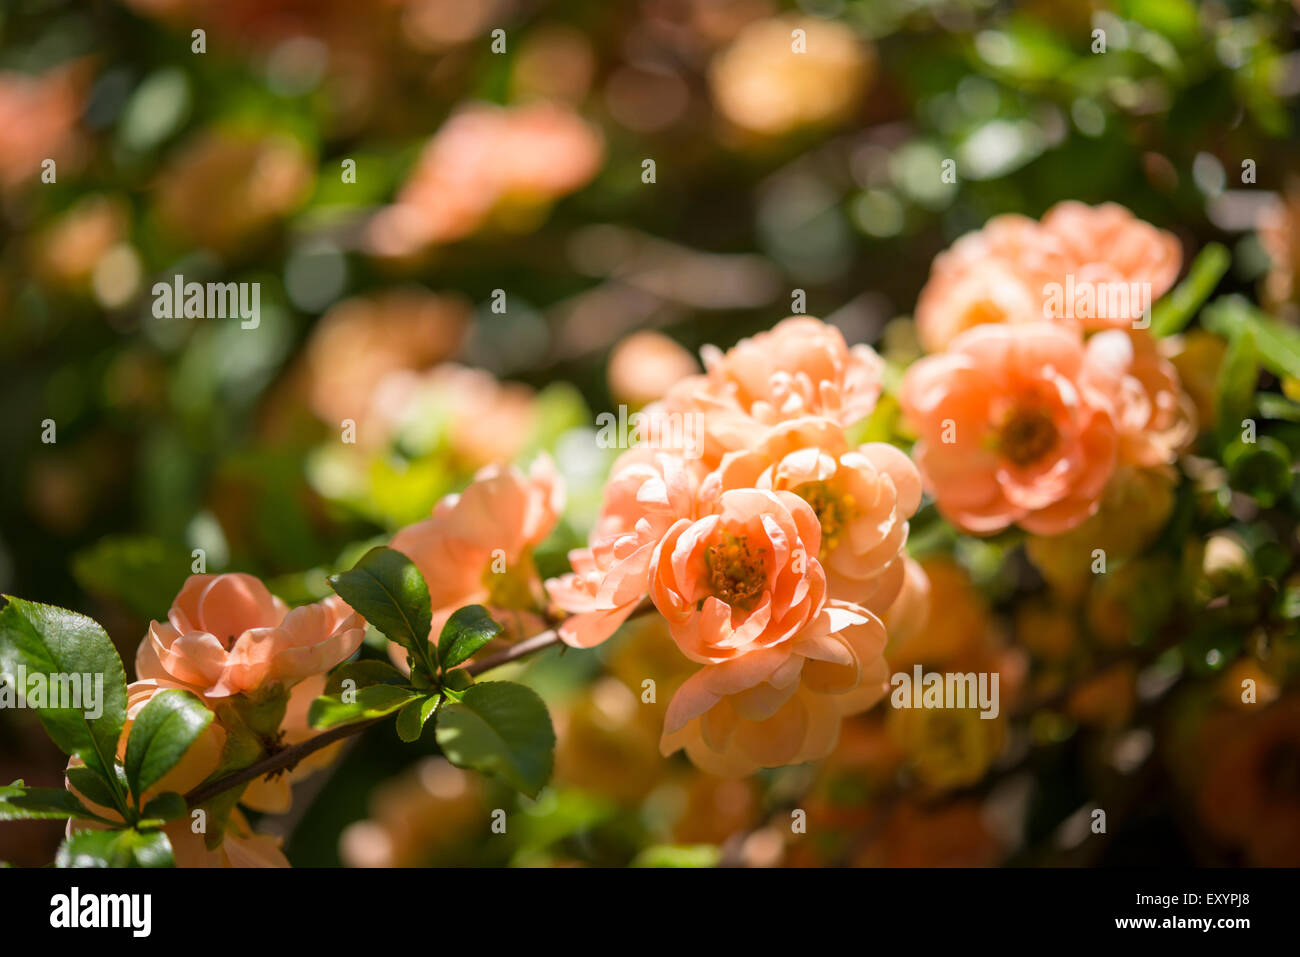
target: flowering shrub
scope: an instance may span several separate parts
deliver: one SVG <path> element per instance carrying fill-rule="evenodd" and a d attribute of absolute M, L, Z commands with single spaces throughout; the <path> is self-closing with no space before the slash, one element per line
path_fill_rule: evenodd
<path fill-rule="evenodd" d="M 1289 155 L 1296 25 L 1291 11 L 1015 9 L 993 4 L 851 3 L 791 14 L 766 3 L 631 4 L 601 14 L 418 0 L 375 5 L 131 0 L 53 16 L 50 39 L 0 68 L 0 354 L 20 358 L 0 390 L 17 466 L 0 470 L 0 676 L 0 821 L 54 822 L 55 837 L 4 825 L 24 863 L 128 866 L 513 864 L 982 865 L 1109 862 L 1149 808 L 1169 825 L 1134 857 L 1268 865 L 1299 864 L 1300 644 L 1299 190 L 1275 170 L 1257 192 L 1255 158 Z M 172 50 L 137 69 L 128 50 L 79 48 L 144 30 Z M 27 10 L 4 22 L 14 37 L 47 33 Z M 32 746 L 37 721 L 59 753 L 52 763 Z"/>

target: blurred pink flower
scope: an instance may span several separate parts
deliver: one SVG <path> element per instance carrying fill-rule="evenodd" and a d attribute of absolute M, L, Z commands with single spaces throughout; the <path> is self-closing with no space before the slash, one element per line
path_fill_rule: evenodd
<path fill-rule="evenodd" d="M 1115 466 L 1119 442 L 1109 397 L 1090 384 L 1099 355 L 1085 352 L 1080 333 L 1067 327 L 1045 322 L 1018 326 L 979 326 L 955 338 L 947 352 L 921 359 L 908 369 L 899 397 L 905 414 L 921 436 L 912 454 L 940 511 L 959 528 L 978 535 L 992 534 L 1015 522 L 1034 534 L 1053 535 L 1069 530 L 1097 510 L 1101 494 Z"/>
<path fill-rule="evenodd" d="M 51 159 L 57 164 L 75 153 L 78 139 L 76 125 L 85 97 L 85 68 L 81 63 L 58 66 L 37 76 L 8 71 L 0 72 L 0 186 L 8 190 L 39 174 L 44 160 Z"/>
<path fill-rule="evenodd" d="M 376 255 L 397 257 L 414 255 L 429 246 L 453 242 L 476 232 L 496 214 L 510 216 L 523 211 L 530 220 L 535 210 L 581 188 L 595 176 L 603 160 L 604 148 L 601 134 L 570 107 L 556 102 L 541 101 L 507 109 L 486 104 L 473 104 L 456 112 L 429 142 L 393 205 L 381 210 L 368 226 L 369 246 Z"/>
<path fill-rule="evenodd" d="M 1178 374 L 1172 363 L 1161 355 L 1156 340 L 1143 331 L 1108 330 L 1092 336 L 1087 343 L 1089 384 L 1110 395 L 1116 412 L 1115 423 L 1120 435 L 1119 459 L 1122 463 L 1148 468 L 1169 465 L 1195 439 L 1197 415 L 1194 403 L 1182 388 Z"/>
<path fill-rule="evenodd" d="M 1126 208 L 1110 202 L 1096 207 L 1068 200 L 1051 208 L 1040 223 L 1015 213 L 993 217 L 981 230 L 963 236 L 934 260 L 929 278 L 918 297 L 915 319 L 921 344 L 928 352 L 940 352 L 957 336 L 976 325 L 1033 323 L 1049 318 L 1090 329 L 1130 327 L 1148 306 L 1171 288 L 1181 267 L 1181 248 L 1175 236 L 1137 219 Z M 1078 316 L 1073 303 L 1063 301 L 1073 289 L 1090 291 L 1095 305 Z M 1111 301 L 1110 291 L 1126 293 L 1113 310 L 1101 307 L 1101 300 Z M 1140 292 L 1146 286 L 1149 299 Z"/>
<path fill-rule="evenodd" d="M 681 380 L 651 412 L 702 415 L 705 428 L 704 456 L 713 465 L 726 452 L 750 446 L 755 424 L 768 425 L 808 415 L 821 415 L 842 426 L 852 425 L 871 413 L 880 394 L 883 362 L 868 345 L 847 346 L 839 330 L 813 317 L 796 316 L 785 319 L 770 330 L 741 341 L 725 354 L 714 348 L 705 350 L 706 373 Z"/>

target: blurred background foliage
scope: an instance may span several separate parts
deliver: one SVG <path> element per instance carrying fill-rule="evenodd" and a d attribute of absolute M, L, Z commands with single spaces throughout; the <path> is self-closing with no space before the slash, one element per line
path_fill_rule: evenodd
<path fill-rule="evenodd" d="M 149 618 L 162 616 L 201 548 L 209 570 L 252 571 L 292 602 L 327 595 L 325 576 L 428 509 L 487 461 L 552 452 L 570 484 L 570 514 L 537 561 L 553 573 L 591 521 L 607 460 L 591 439 L 595 413 L 652 398 L 706 342 L 725 347 L 787 315 L 799 290 L 809 311 L 904 363 L 915 350 L 906 317 L 938 251 L 999 212 L 1039 215 L 1057 200 L 1116 201 L 1179 237 L 1188 259 L 1214 241 L 1233 254 L 1219 291 L 1243 293 L 1292 322 L 1300 257 L 1297 113 L 1300 13 L 1282 0 L 1028 0 L 627 0 L 5 0 L 0 30 L 0 590 L 89 612 L 105 623 L 129 664 Z M 384 727 L 365 734 L 332 771 L 304 783 L 292 814 L 271 820 L 295 864 L 712 863 L 1268 862 L 1255 804 L 1204 782 L 1182 742 L 1205 734 L 1293 749 L 1267 767 L 1299 795 L 1295 702 L 1262 718 L 1206 713 L 1205 696 L 1162 709 L 1157 727 L 1136 684 L 1177 680 L 1185 661 L 1126 654 L 1167 611 L 1092 595 L 1084 620 L 1051 598 L 1010 601 L 1039 577 L 1001 541 L 959 543 L 921 518 L 914 548 L 950 603 L 953 644 L 984 661 L 1017 652 L 1041 664 L 1024 691 L 1028 731 L 1003 721 L 940 729 L 929 716 L 852 721 L 833 760 L 738 782 L 718 781 L 657 757 L 658 719 L 628 689 L 678 666 L 635 628 L 598 653 L 542 656 L 527 674 L 554 709 L 561 742 L 557 780 L 502 841 L 485 841 L 489 810 L 518 800 L 441 762 L 431 741 L 417 759 Z M 1229 483 L 1211 477 L 1170 505 L 1178 531 L 1105 587 L 1173 601 L 1185 536 L 1232 519 Z M 193 281 L 260 282 L 261 321 L 155 318 L 151 286 L 180 274 Z M 1225 459 L 1255 494 L 1294 500 L 1295 394 L 1270 393 L 1272 432 L 1287 462 Z M 0 715 L 0 778 L 59 784 L 62 763 L 24 713 Z M 1192 666 L 1215 673 L 1241 662 L 1261 615 L 1246 581 L 1240 631 L 1196 632 Z M 48 861 L 59 828 L 0 828 L 0 860 Z M 1276 580 L 1294 561 L 1285 530 L 1230 539 Z M 1221 345 L 1191 342 L 1214 361 L 1184 363 L 1187 388 L 1212 406 Z M 797 801 L 834 823 L 787 847 L 781 816 Z M 1084 844 L 1091 804 L 1115 807 L 1109 840 Z M 1174 749 L 1155 769 L 1141 761 L 1154 731 Z M 1220 771 L 1248 776 L 1257 765 L 1232 751 Z M 1235 552 L 1220 546 L 1222 575 L 1245 574 Z M 513 172 L 497 182 L 475 174 L 508 158 Z M 1219 816 L 1209 832 L 1193 825 L 1209 802 Z M 806 31 L 808 53 L 790 56 L 792 30 Z M 1300 606 L 1278 612 L 1291 635 Z"/>

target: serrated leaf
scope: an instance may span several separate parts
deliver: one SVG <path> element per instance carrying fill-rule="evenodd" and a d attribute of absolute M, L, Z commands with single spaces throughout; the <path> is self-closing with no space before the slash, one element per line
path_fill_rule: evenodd
<path fill-rule="evenodd" d="M 182 689 L 166 689 L 155 694 L 134 721 L 128 741 L 124 765 L 132 793 L 138 802 L 144 793 L 174 767 L 191 745 L 212 721 L 213 715 L 196 695 Z"/>
<path fill-rule="evenodd" d="M 0 787 L 0 821 L 23 820 L 52 820 L 74 818 L 85 820 L 103 820 L 98 816 L 89 811 L 74 794 L 64 789 L 39 787 L 27 788 L 21 779 L 5 787 Z"/>
<path fill-rule="evenodd" d="M 451 615 L 441 631 L 438 644 L 439 659 L 444 672 L 464 662 L 501 632 L 502 628 L 490 615 L 484 606 L 475 604 L 459 608 Z"/>
<path fill-rule="evenodd" d="M 67 754 L 73 754 L 116 787 L 114 764 L 117 746 L 125 718 L 127 691 L 124 670 L 112 642 L 99 624 L 87 617 L 59 608 L 10 597 L 6 606 L 0 610 L 0 672 L 16 676 L 23 665 L 28 673 L 79 679 L 83 675 L 90 675 L 92 682 L 103 676 L 97 717 L 87 717 L 87 708 L 42 706 L 34 709 L 53 742 Z M 123 810 L 124 802 L 118 801 L 118 810 Z"/>
<path fill-rule="evenodd" d="M 475 684 L 464 692 L 459 701 L 448 701 L 439 711 L 436 729 L 437 742 L 448 760 L 459 767 L 470 768 L 499 776 L 521 792 L 535 798 L 549 778 L 553 767 L 555 736 L 545 705 L 537 694 L 525 686 L 510 682 L 494 681 Z"/>
<path fill-rule="evenodd" d="M 373 719 L 391 713 L 420 695 L 411 689 L 382 684 L 358 689 L 350 703 L 337 696 L 322 696 L 315 699 L 309 709 L 308 720 L 312 727 L 319 729 L 327 729 L 338 725 Z"/>
<path fill-rule="evenodd" d="M 428 587 L 417 567 L 406 555 L 381 545 L 368 551 L 353 568 L 334 577 L 330 582 L 335 591 L 355 610 L 387 637 L 413 653 L 418 661 L 433 673 L 437 670 L 429 640 L 432 618 Z"/>
<path fill-rule="evenodd" d="M 436 694 L 407 702 L 397 713 L 396 728 L 399 738 L 407 743 L 413 743 L 419 739 L 425 724 L 439 703 L 440 695 Z"/>

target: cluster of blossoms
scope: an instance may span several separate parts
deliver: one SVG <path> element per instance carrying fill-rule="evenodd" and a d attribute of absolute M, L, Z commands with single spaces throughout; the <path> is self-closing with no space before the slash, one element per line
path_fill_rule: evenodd
<path fill-rule="evenodd" d="M 926 570 L 905 555 L 909 524 L 927 488 L 940 512 L 962 531 L 985 536 L 1017 524 L 1043 542 L 1073 541 L 1106 503 L 1154 476 L 1168 482 L 1172 463 L 1195 435 L 1195 406 L 1139 315 L 1045 318 L 1032 290 L 1082 276 L 1149 285 L 1156 296 L 1170 288 L 1180 264 L 1177 242 L 1117 207 L 1061 204 L 1040 222 L 1001 217 L 940 256 L 916 311 L 920 339 L 933 351 L 906 370 L 898 399 L 918 438 L 912 458 L 891 444 L 851 439 L 880 397 L 885 362 L 866 345 L 849 347 L 836 329 L 812 317 L 792 317 L 726 351 L 705 349 L 703 373 L 686 374 L 642 410 L 641 440 L 614 461 L 587 546 L 570 551 L 571 572 L 543 581 L 532 553 L 555 529 L 564 510 L 564 484 L 544 453 L 526 471 L 504 463 L 482 467 L 462 492 L 442 498 L 428 518 L 400 530 L 390 543 L 419 569 L 430 589 L 433 642 L 454 610 L 480 603 L 504 626 L 497 645 L 553 629 L 571 647 L 590 648 L 605 642 L 640 609 L 657 611 L 657 633 L 679 662 L 658 745 L 665 756 L 682 748 L 699 768 L 725 777 L 824 758 L 835 751 L 843 718 L 863 712 L 884 696 L 892 664 L 934 659 L 940 639 Z M 191 576 L 164 622 L 153 622 L 137 654 L 132 715 L 162 688 L 187 688 L 217 714 L 203 741 L 157 788 L 184 791 L 216 775 L 230 735 L 254 734 L 265 751 L 309 737 L 307 706 L 323 689 L 325 674 L 358 650 L 364 622 L 338 597 L 291 610 L 252 576 L 229 574 Z M 237 811 L 216 849 L 177 829 L 177 852 L 190 862 L 281 861 L 274 844 L 248 834 Z M 288 808 L 288 776 L 255 782 L 239 798 L 261 811 Z M 913 720 L 897 733 L 921 741 L 939 732 Z M 987 755 L 995 754 L 1001 729 L 991 726 Z M 331 760 L 323 749 L 299 773 Z M 394 663 L 405 666 L 405 652 L 393 645 Z"/>
<path fill-rule="evenodd" d="M 702 442 L 635 445 L 615 461 L 588 547 L 570 552 L 572 572 L 543 583 L 532 561 L 532 550 L 553 531 L 565 501 L 561 483 L 548 457 L 539 457 L 527 474 L 512 466 L 488 465 L 461 494 L 444 497 L 430 518 L 399 531 L 390 544 L 415 562 L 431 588 L 434 639 L 453 610 L 470 603 L 483 603 L 506 630 L 498 641 L 509 642 L 537 633 L 553 618 L 564 642 L 588 649 L 608 639 L 647 599 L 663 617 L 676 648 L 699 668 L 680 686 L 669 708 L 661 746 L 666 754 L 683 747 L 699 766 L 727 775 L 816 759 L 833 749 L 841 717 L 867 708 L 882 696 L 886 679 L 884 614 L 904 586 L 907 521 L 920 503 L 920 477 L 905 454 L 884 442 L 853 446 L 846 430 L 871 412 L 879 395 L 883 362 L 867 346 L 847 347 L 839 332 L 815 319 L 795 317 L 723 354 L 706 354 L 707 373 L 683 379 L 643 412 L 650 422 L 699 421 Z M 682 433 L 666 427 L 646 429 L 659 438 Z"/>
<path fill-rule="evenodd" d="M 291 609 L 254 576 L 234 573 L 191 575 L 175 599 L 165 621 L 153 621 L 136 654 L 137 680 L 128 686 L 127 721 L 119 739 L 119 759 L 124 758 L 133 720 L 157 693 L 173 687 L 196 693 L 217 716 L 180 761 L 148 790 L 145 799 L 170 791 L 185 793 L 219 773 L 232 735 L 252 735 L 261 745 L 288 746 L 315 736 L 308 722 L 308 705 L 324 691 L 326 673 L 357 651 L 364 637 L 364 621 L 337 596 Z M 193 830 L 187 817 L 165 827 L 178 866 L 288 866 L 275 838 L 253 833 L 237 809 L 221 829 L 214 821 L 212 842 Z M 337 746 L 316 752 L 285 776 L 256 779 L 240 794 L 239 803 L 257 811 L 279 813 L 289 810 L 291 781 L 328 765 L 337 755 Z M 81 795 L 84 804 L 111 820 L 117 814 Z"/>
<path fill-rule="evenodd" d="M 852 446 L 845 430 L 871 412 L 880 392 L 882 361 L 867 347 L 848 348 L 838 331 L 813 318 L 794 317 L 726 353 L 706 353 L 706 373 L 685 378 L 645 411 L 652 421 L 699 421 L 704 441 L 676 448 L 669 441 L 630 449 L 615 462 L 589 546 L 571 553 L 572 573 L 546 583 L 551 599 L 569 615 L 558 628 L 565 643 L 587 648 L 605 641 L 647 598 L 664 618 L 673 643 L 698 669 L 679 687 L 668 708 L 660 747 L 667 754 L 683 747 L 697 766 L 730 776 L 824 757 L 835 745 L 842 716 L 866 709 L 883 695 L 885 629 L 880 617 L 902 589 L 907 521 L 920 503 L 920 478 L 905 454 L 883 443 Z M 648 431 L 666 437 L 675 431 L 667 427 Z"/>
<path fill-rule="evenodd" d="M 568 106 L 560 103 L 541 102 L 506 109 L 480 103 L 459 110 L 429 142 L 393 205 L 381 210 L 367 229 L 371 250 L 381 256 L 408 256 L 428 247 L 460 240 L 482 228 L 491 219 L 508 227 L 513 222 L 534 223 L 537 210 L 582 187 L 595 176 L 604 158 L 602 135 Z"/>
<path fill-rule="evenodd" d="M 1167 468 L 1196 435 L 1196 408 L 1182 388 L 1177 371 L 1147 329 L 1149 304 L 1172 286 L 1182 262 L 1177 240 L 1111 203 L 1096 208 L 1069 201 L 1052 208 L 1040 223 L 1016 215 L 997 217 L 938 257 L 918 302 L 916 320 L 919 339 L 932 354 L 910 366 L 899 394 L 903 410 L 920 437 L 913 456 L 941 513 L 962 530 L 979 535 L 993 534 L 1015 524 L 1036 535 L 1053 536 L 1069 531 L 1097 512 L 1109 482 L 1119 472 Z M 1053 291 L 1087 287 L 1099 297 L 1116 288 L 1147 290 L 1120 309 L 1053 309 Z"/>

